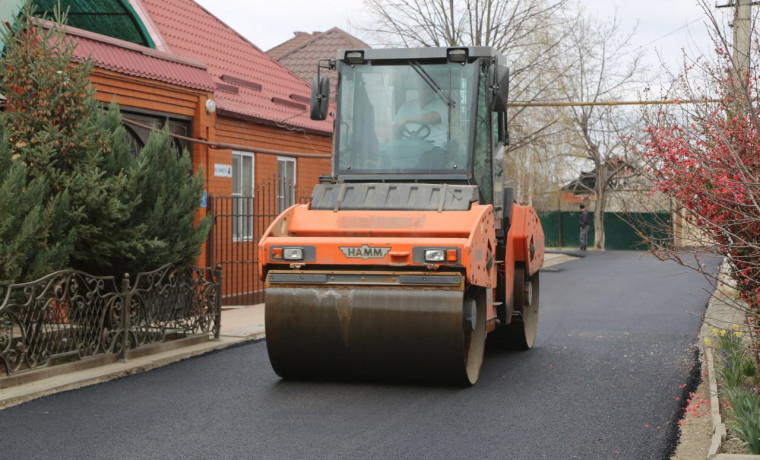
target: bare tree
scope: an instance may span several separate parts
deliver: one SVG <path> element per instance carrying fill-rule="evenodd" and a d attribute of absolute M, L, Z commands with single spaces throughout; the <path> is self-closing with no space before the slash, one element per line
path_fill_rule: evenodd
<path fill-rule="evenodd" d="M 361 29 L 375 36 L 380 44 L 391 46 L 421 47 L 456 46 L 491 46 L 503 51 L 516 46 L 525 46 L 529 41 L 526 37 L 543 34 L 541 30 L 552 23 L 546 20 L 567 4 L 566 0 L 364 0 L 373 17 L 372 24 Z"/>
<path fill-rule="evenodd" d="M 559 68 L 554 61 L 560 52 L 560 46 L 567 36 L 567 17 L 562 10 L 570 4 L 570 0 L 363 0 L 370 12 L 371 22 L 358 28 L 373 37 L 378 45 L 385 46 L 423 47 L 452 46 L 491 46 L 507 57 L 511 71 L 510 96 L 511 100 L 530 101 L 550 98 L 554 95 L 549 89 L 557 78 L 546 78 L 548 69 L 555 71 Z"/>
<path fill-rule="evenodd" d="M 507 57 L 510 69 L 510 100 L 527 102 L 534 101 L 547 101 L 556 99 L 556 89 L 562 70 L 562 46 L 568 35 L 568 21 L 576 20 L 566 15 L 570 0 L 366 0 L 365 4 L 371 13 L 372 22 L 358 28 L 374 38 L 374 42 L 382 46 L 426 47 L 435 46 L 491 46 Z M 545 156 L 553 150 L 544 147 L 550 143 L 547 139 L 556 133 L 557 113 L 533 111 L 522 106 L 510 109 L 508 122 L 511 142 L 507 156 L 507 171 L 513 171 L 511 184 L 516 188 L 518 198 L 525 197 L 524 201 L 530 201 L 532 184 L 543 182 L 537 176 L 551 160 Z"/>
<path fill-rule="evenodd" d="M 549 188 L 557 189 L 564 172 L 583 161 L 591 165 L 596 174 L 595 247 L 604 248 L 603 215 L 606 207 L 608 190 L 619 182 L 619 175 L 630 167 L 630 162 L 616 161 L 625 157 L 624 141 L 620 133 L 632 124 L 628 113 L 612 107 L 586 106 L 564 110 L 556 107 L 538 108 L 531 106 L 546 102 L 567 101 L 601 102 L 619 99 L 642 72 L 640 54 L 631 53 L 628 44 L 631 35 L 621 35 L 617 20 L 602 22 L 587 18 L 574 0 L 364 0 L 372 16 L 372 24 L 359 29 L 374 37 L 377 44 L 388 46 L 492 46 L 507 57 L 510 68 L 510 99 L 513 103 L 508 115 L 510 142 L 505 168 L 511 185 L 515 187 L 518 200 L 530 204 L 535 196 L 546 196 Z"/>
<path fill-rule="evenodd" d="M 631 133 L 640 132 L 641 118 L 639 114 L 614 105 L 614 101 L 635 94 L 635 85 L 641 83 L 644 70 L 641 59 L 641 52 L 631 53 L 629 42 L 633 32 L 622 35 L 617 16 L 604 20 L 586 16 L 577 22 L 569 32 L 572 38 L 568 40 L 567 57 L 572 61 L 571 68 L 563 73 L 561 96 L 565 101 L 582 102 L 585 104 L 572 106 L 562 111 L 566 123 L 573 127 L 574 141 L 571 147 L 575 155 L 593 168 L 593 180 L 589 181 L 589 188 L 594 201 L 594 225 L 595 235 L 594 248 L 605 249 L 604 217 L 609 197 L 609 192 L 621 183 L 623 174 L 635 170 L 635 159 L 627 157 L 631 150 L 625 147 Z"/>

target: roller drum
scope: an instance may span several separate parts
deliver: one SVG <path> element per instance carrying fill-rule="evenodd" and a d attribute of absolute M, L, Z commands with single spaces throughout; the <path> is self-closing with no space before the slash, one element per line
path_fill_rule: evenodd
<path fill-rule="evenodd" d="M 265 316 L 268 353 L 275 372 L 283 378 L 295 378 L 397 380 L 419 380 L 444 383 L 473 384 L 477 380 L 482 360 L 485 320 L 482 310 L 471 300 L 466 301 L 463 289 L 448 289 L 419 287 L 337 286 L 286 286 L 268 286 L 266 294 L 266 311 Z"/>

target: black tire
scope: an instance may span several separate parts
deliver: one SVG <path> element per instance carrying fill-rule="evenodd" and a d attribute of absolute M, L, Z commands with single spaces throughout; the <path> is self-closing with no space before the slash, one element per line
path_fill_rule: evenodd
<path fill-rule="evenodd" d="M 514 301 L 514 314 L 511 322 L 507 327 L 505 333 L 508 339 L 508 344 L 511 348 L 519 350 L 528 350 L 534 347 L 537 330 L 539 307 L 539 271 L 530 277 L 526 276 L 524 265 L 519 264 L 515 266 Z"/>
<path fill-rule="evenodd" d="M 468 386 L 476 383 L 479 377 L 482 365 L 485 347 L 486 303 L 485 292 L 481 289 L 476 289 L 473 296 L 466 296 L 463 305 L 463 324 L 464 336 L 465 376 L 463 383 Z"/>

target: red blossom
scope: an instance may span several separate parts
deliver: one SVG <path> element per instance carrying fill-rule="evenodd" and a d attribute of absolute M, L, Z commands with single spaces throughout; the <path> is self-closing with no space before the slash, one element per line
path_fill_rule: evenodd
<path fill-rule="evenodd" d="M 722 256 L 727 257 L 731 269 L 729 273 L 744 300 L 749 303 L 754 315 L 760 314 L 760 122 L 755 107 L 747 106 L 745 94 L 750 95 L 749 100 L 757 100 L 760 96 L 760 89 L 756 78 L 747 78 L 741 92 L 736 92 L 737 84 L 730 71 L 714 72 L 716 80 L 713 85 L 724 93 L 719 97 L 722 101 L 717 108 L 702 112 L 699 117 L 691 116 L 688 124 L 680 120 L 670 121 L 662 111 L 658 113 L 657 122 L 645 129 L 648 141 L 641 151 L 658 190 L 674 200 L 689 211 L 687 218 L 715 243 Z M 730 61 L 728 54 L 720 54 L 721 58 Z"/>

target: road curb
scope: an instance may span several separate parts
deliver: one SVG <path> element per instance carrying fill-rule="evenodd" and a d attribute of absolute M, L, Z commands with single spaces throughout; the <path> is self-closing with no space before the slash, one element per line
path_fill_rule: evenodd
<path fill-rule="evenodd" d="M 727 432 L 720 413 L 717 384 L 714 367 L 714 361 L 712 351 L 709 347 L 704 347 L 704 355 L 707 366 L 710 406 L 710 413 L 713 426 L 713 434 L 707 456 L 708 459 L 713 458 L 718 454 L 722 443 L 725 441 Z"/>
<path fill-rule="evenodd" d="M 703 345 L 704 357 L 706 363 L 710 403 L 710 412 L 713 428 L 713 433 L 709 450 L 706 459 L 711 460 L 760 460 L 760 455 L 744 454 L 732 454 L 720 453 L 720 449 L 727 436 L 726 426 L 722 419 L 718 397 L 717 378 L 714 361 L 714 356 L 711 348 Z M 718 284 L 710 298 L 700 334 L 700 340 L 711 337 L 711 331 L 713 327 L 721 329 L 730 329 L 731 325 L 742 323 L 743 313 L 737 313 L 736 308 L 730 306 L 723 298 L 727 298 L 734 289 L 726 278 L 725 261 L 717 278 Z"/>
<path fill-rule="evenodd" d="M 258 341 L 264 338 L 264 332 L 259 332 L 246 337 L 228 336 L 221 335 L 219 339 L 194 345 L 152 354 L 122 362 L 121 361 L 76 372 L 62 374 L 34 381 L 26 384 L 0 389 L 0 410 L 49 395 L 97 384 L 139 373 L 148 371 L 194 357 L 203 355 L 230 347 Z"/>

